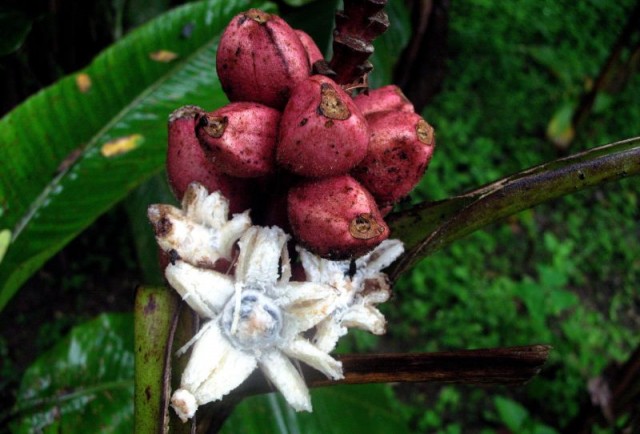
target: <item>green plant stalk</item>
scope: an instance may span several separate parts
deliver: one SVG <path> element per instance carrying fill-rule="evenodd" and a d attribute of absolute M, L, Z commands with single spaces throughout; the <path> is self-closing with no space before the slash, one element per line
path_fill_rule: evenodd
<path fill-rule="evenodd" d="M 174 292 L 166 288 L 148 287 L 140 287 L 137 292 L 134 311 L 135 355 L 135 405 L 134 410 L 135 432 L 140 434 L 165 432 L 169 422 L 167 397 L 169 396 L 170 376 L 166 375 L 170 361 L 171 343 L 175 329 L 176 319 L 179 313 L 179 299 Z"/>
<path fill-rule="evenodd" d="M 180 386 L 181 377 L 189 360 L 190 351 L 179 357 L 175 353 L 192 339 L 198 331 L 200 327 L 200 320 L 198 316 L 185 302 L 181 302 L 181 306 L 178 315 L 174 318 L 175 328 L 174 333 L 171 337 L 172 341 L 168 355 L 170 358 L 170 363 L 166 365 L 164 374 L 165 378 L 171 378 L 168 382 L 171 386 L 171 390 L 176 391 Z M 169 432 L 173 434 L 190 434 L 196 422 L 200 423 L 200 417 L 194 417 L 190 423 L 183 423 L 174 411 L 170 409 L 169 414 Z M 168 289 L 174 293 L 173 289 Z M 169 399 L 169 395 L 167 395 L 167 400 Z"/>
<path fill-rule="evenodd" d="M 640 136 L 592 149 L 531 168 L 461 195 L 439 202 L 419 205 L 390 217 L 389 221 L 394 237 L 404 240 L 407 251 L 388 273 L 393 280 L 420 260 L 461 238 L 489 224 L 536 205 L 580 190 L 640 173 Z"/>

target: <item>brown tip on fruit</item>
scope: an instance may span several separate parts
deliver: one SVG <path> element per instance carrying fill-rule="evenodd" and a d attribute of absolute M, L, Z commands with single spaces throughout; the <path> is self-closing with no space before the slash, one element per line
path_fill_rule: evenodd
<path fill-rule="evenodd" d="M 321 83 L 321 102 L 318 108 L 319 112 L 327 118 L 339 120 L 345 120 L 349 118 L 351 114 L 347 106 L 342 100 L 335 89 L 329 83 Z"/>
<path fill-rule="evenodd" d="M 169 262 L 173 265 L 175 265 L 176 262 L 181 259 L 181 257 L 175 249 L 171 249 L 170 251 L 169 249 L 168 256 Z"/>
<path fill-rule="evenodd" d="M 216 138 L 220 138 L 224 133 L 228 124 L 228 117 L 226 116 L 221 117 L 215 116 L 205 115 L 200 118 L 198 125 L 199 128 L 203 128 L 204 132 L 210 136 Z"/>
<path fill-rule="evenodd" d="M 434 143 L 434 128 L 429 125 L 425 120 L 420 120 L 416 126 L 416 133 L 418 138 L 422 143 L 430 145 Z"/>
<path fill-rule="evenodd" d="M 385 228 L 377 222 L 372 214 L 360 214 L 352 220 L 349 225 L 349 231 L 352 236 L 357 239 L 361 239 L 365 240 L 377 237 L 383 234 Z"/>
<path fill-rule="evenodd" d="M 252 9 L 248 11 L 247 11 L 245 15 L 248 18 L 253 20 L 259 24 L 263 24 L 270 20 L 271 19 L 271 15 L 265 12 L 258 9 Z"/>

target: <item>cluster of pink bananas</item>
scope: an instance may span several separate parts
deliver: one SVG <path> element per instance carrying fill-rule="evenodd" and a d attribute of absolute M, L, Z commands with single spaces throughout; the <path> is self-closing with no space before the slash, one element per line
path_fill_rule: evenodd
<path fill-rule="evenodd" d="M 220 190 L 229 200 L 232 213 L 252 209 L 253 222 L 264 225 L 276 225 L 292 233 L 297 243 L 324 258 L 341 259 L 359 256 L 372 249 L 389 236 L 389 229 L 383 218 L 396 202 L 408 194 L 420 180 L 431 158 L 435 146 L 433 128 L 415 112 L 413 107 L 396 86 L 387 86 L 352 96 L 328 76 L 314 74 L 313 64 L 323 60 L 320 50 L 308 35 L 292 28 L 277 16 L 253 9 L 235 16 L 222 35 L 217 54 L 217 72 L 223 88 L 231 103 L 210 113 L 192 105 L 178 109 L 170 116 L 167 167 L 169 181 L 179 200 L 191 182 L 197 181 L 212 191 Z"/>

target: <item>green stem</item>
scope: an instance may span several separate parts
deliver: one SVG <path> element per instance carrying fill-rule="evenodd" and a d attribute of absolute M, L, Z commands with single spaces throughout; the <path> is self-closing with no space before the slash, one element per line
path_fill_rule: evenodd
<path fill-rule="evenodd" d="M 456 197 L 440 202 L 420 205 L 390 217 L 389 221 L 394 236 L 403 240 L 407 251 L 388 273 L 393 280 L 417 262 L 455 241 L 489 224 L 536 205 L 580 190 L 640 173 L 640 136 L 596 148 L 531 168 Z"/>
<path fill-rule="evenodd" d="M 166 374 L 170 358 L 171 344 L 174 330 L 175 318 L 179 311 L 179 299 L 174 292 L 164 288 L 152 288 L 140 287 L 137 292 L 135 304 L 135 407 L 134 416 L 136 433 L 147 434 L 163 433 L 168 425 L 168 411 L 169 379 Z"/>

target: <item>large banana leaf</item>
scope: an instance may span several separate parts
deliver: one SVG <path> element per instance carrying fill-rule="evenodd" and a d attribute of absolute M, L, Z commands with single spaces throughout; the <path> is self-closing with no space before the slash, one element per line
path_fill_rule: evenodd
<path fill-rule="evenodd" d="M 226 24 L 237 13 L 251 7 L 272 9 L 268 3 L 243 0 L 214 0 L 190 4 L 172 11 L 139 28 L 102 53 L 85 69 L 38 93 L 0 120 L 0 159 L 2 166 L 0 181 L 0 231 L 11 231 L 11 241 L 0 267 L 0 309 L 2 309 L 24 281 L 48 259 L 81 231 L 143 181 L 162 169 L 165 156 L 167 114 L 183 104 L 196 104 L 210 110 L 227 102 L 215 74 L 215 52 L 218 39 Z"/>
<path fill-rule="evenodd" d="M 74 328 L 69 335 L 40 357 L 26 370 L 19 390 L 10 425 L 14 433 L 54 432 L 111 433 L 133 432 L 133 395 L 134 391 L 133 372 L 134 366 L 133 343 L 133 319 L 131 314 L 105 314 Z"/>

